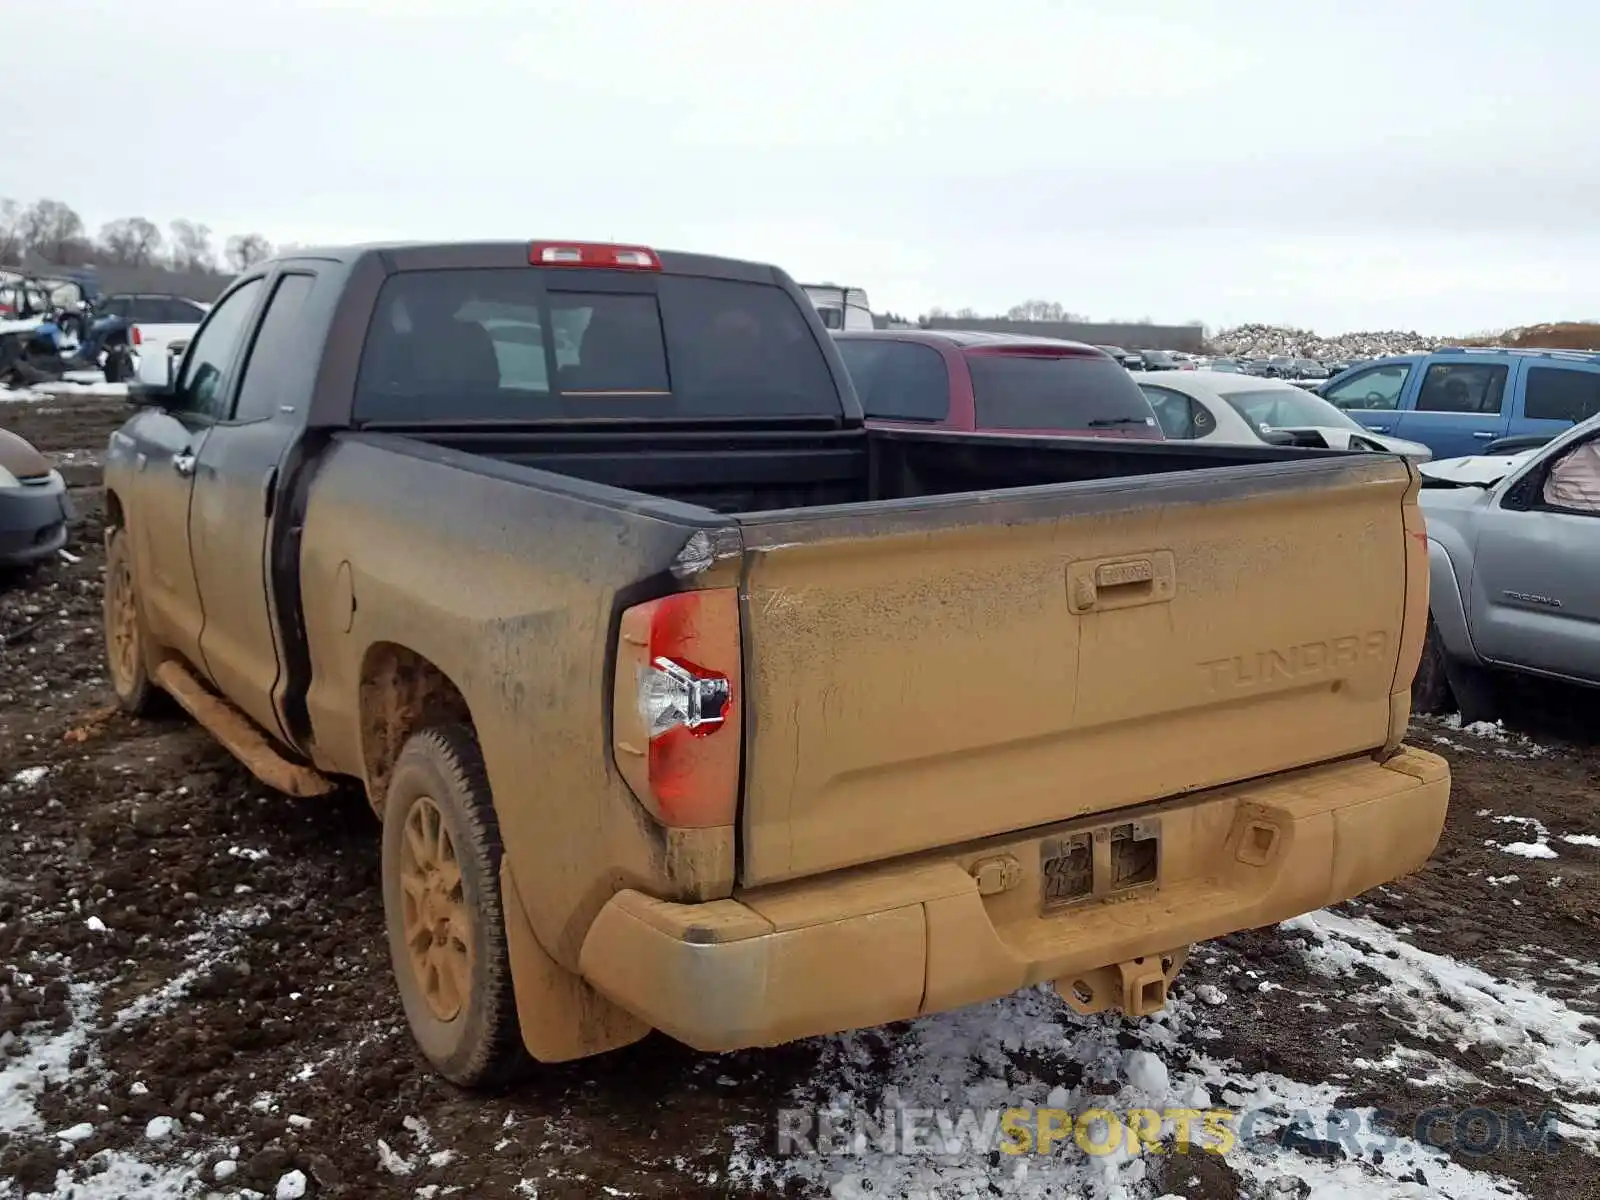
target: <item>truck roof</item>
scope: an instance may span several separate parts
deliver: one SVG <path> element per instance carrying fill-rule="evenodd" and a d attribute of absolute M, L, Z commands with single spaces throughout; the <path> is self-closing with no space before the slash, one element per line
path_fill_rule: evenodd
<path fill-rule="evenodd" d="M 1002 332 L 918 329 L 898 330 L 835 331 L 833 337 L 844 338 L 911 340 L 926 343 L 945 343 L 960 347 L 1049 346 L 1077 352 L 1104 353 L 1100 348 L 1084 343 L 1058 338 Z"/>
<path fill-rule="evenodd" d="M 469 242 L 405 242 L 397 241 L 297 248 L 291 253 L 277 255 L 275 262 L 316 260 L 337 262 L 353 268 L 367 259 L 383 259 L 388 270 L 499 268 L 537 268 L 540 264 L 530 262 L 530 247 L 541 244 L 591 245 L 595 243 L 563 242 L 558 239 L 531 239 L 519 241 Z M 746 282 L 793 283 L 782 270 L 772 265 L 722 257 L 676 251 L 653 251 L 661 263 L 662 273 L 698 276 Z M 638 243 L 615 243 L 619 246 L 644 248 Z"/>

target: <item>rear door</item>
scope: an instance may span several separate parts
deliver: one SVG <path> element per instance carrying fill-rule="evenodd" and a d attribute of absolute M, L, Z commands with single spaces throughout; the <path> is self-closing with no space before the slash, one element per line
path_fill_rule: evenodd
<path fill-rule="evenodd" d="M 1436 458 L 1449 458 L 1479 454 L 1486 443 L 1505 435 L 1509 425 L 1510 397 L 1523 362 L 1466 354 L 1438 354 L 1426 359 L 1413 406 L 1401 414 L 1393 435 L 1429 446 Z"/>
<path fill-rule="evenodd" d="M 277 502 L 279 464 L 301 429 L 317 357 L 306 352 L 304 316 L 315 285 L 315 276 L 297 271 L 273 279 L 265 310 L 245 346 L 239 377 L 198 454 L 194 495 L 190 508 L 189 533 L 204 618 L 200 644 L 204 669 L 220 690 L 266 730 L 283 733 L 274 700 L 281 659 L 271 605 L 268 532 Z"/>
<path fill-rule="evenodd" d="M 1116 808 L 1373 749 L 1386 743 L 1406 602 L 1408 537 L 1403 516 L 1415 497 L 1412 471 L 1398 458 L 1342 457 L 880 503 L 871 509 L 810 510 L 740 518 L 746 546 L 743 610 L 746 750 L 742 842 L 744 883 L 768 883 Z"/>

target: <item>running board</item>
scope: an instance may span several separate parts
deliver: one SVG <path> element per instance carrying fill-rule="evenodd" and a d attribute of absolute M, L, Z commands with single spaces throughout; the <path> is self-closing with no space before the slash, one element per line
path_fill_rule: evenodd
<path fill-rule="evenodd" d="M 179 662 L 169 659 L 158 665 L 154 680 L 260 781 L 294 798 L 331 794 L 338 785 L 311 767 L 292 762 L 283 756 L 252 721 L 230 703 L 208 689 Z"/>

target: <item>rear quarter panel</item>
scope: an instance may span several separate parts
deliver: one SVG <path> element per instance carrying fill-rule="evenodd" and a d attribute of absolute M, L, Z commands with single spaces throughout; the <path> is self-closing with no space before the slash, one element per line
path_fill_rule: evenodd
<path fill-rule="evenodd" d="M 319 767 L 365 778 L 361 685 L 364 666 L 387 646 L 404 647 L 439 668 L 465 699 L 484 754 L 508 863 L 536 935 L 553 958 L 574 970 L 582 935 L 600 906 L 621 886 L 670 895 L 668 856 L 692 853 L 695 835 L 710 842 L 726 831 L 704 830 L 669 836 L 645 813 L 614 768 L 609 743 L 612 641 L 619 609 L 677 588 L 667 569 L 694 526 L 685 524 L 637 510 L 641 497 L 383 435 L 348 435 L 333 439 L 310 489 L 300 561 L 301 591 L 314 679 L 306 696 Z"/>

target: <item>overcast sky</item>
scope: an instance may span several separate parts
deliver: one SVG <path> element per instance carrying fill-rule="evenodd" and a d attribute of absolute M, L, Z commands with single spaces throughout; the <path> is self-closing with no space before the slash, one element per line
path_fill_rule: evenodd
<path fill-rule="evenodd" d="M 1570 1 L 1397 0 L 1299 4 L 1250 0 L 1092 0 L 1088 2 L 904 0 L 332 0 L 273 3 L 54 0 L 25 36 L 49 40 L 50 52 L 7 55 L 0 139 L 0 196 L 67 200 L 93 228 L 116 216 L 193 217 L 220 235 L 256 230 L 276 241 L 567 237 L 618 240 L 776 261 L 799 279 L 864 286 L 875 308 L 913 315 L 935 305 L 994 311 L 1035 296 L 1097 318 L 1295 322 L 1323 331 L 1399 327 L 1451 335 L 1544 320 L 1600 316 L 1600 168 L 1592 122 L 1600 97 L 1600 9 Z"/>

